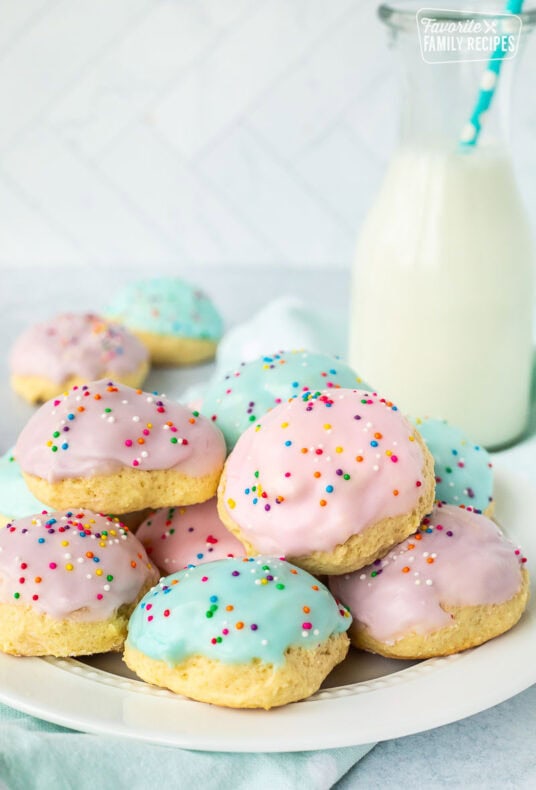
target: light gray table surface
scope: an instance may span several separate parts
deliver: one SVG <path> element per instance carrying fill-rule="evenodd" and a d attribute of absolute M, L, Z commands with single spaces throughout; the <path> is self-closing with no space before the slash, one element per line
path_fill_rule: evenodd
<path fill-rule="evenodd" d="M 473 788 L 536 788 L 536 685 L 515 697 L 493 708 L 461 721 L 423 733 L 380 743 L 336 785 L 341 790 L 357 787 L 418 788 L 462 787 Z M 7 358 L 9 349 L 17 334 L 29 323 L 61 311 L 100 310 L 105 307 L 108 297 L 123 283 L 141 275 L 141 270 L 92 268 L 61 269 L 49 267 L 38 269 L 0 269 L 0 381 L 8 382 Z M 348 273 L 340 271 L 253 267 L 199 268 L 174 273 L 188 276 L 211 294 L 221 310 L 228 327 L 245 320 L 271 300 L 286 294 L 298 295 L 315 309 L 341 317 L 348 309 Z M 6 385 L 0 388 L 0 451 L 8 450 L 33 410 L 19 400 Z M 502 454 L 511 469 L 518 469 L 536 485 L 536 437 L 536 411 L 533 407 L 528 435 L 524 442 Z M 165 387 L 166 394 L 175 394 L 208 377 L 213 367 L 206 365 L 157 375 L 162 390 L 162 375 L 167 376 Z M 151 375 L 145 388 L 151 390 Z M 345 348 L 332 350 L 344 354 Z"/>

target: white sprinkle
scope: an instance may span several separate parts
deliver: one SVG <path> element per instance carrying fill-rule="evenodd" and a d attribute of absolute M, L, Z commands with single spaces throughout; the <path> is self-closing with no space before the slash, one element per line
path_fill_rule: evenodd
<path fill-rule="evenodd" d="M 143 458 L 147 458 L 148 456 L 148 452 L 146 451 L 142 451 L 141 453 L 141 457 Z"/>
<path fill-rule="evenodd" d="M 103 586 L 103 588 L 105 591 L 109 591 L 110 590 L 110 586 L 111 585 L 107 584 Z"/>
<path fill-rule="evenodd" d="M 366 574 L 362 573 L 359 578 L 362 580 L 366 579 Z M 350 576 L 345 576 L 346 579 L 350 578 L 348 577 Z"/>
<path fill-rule="evenodd" d="M 422 582 L 418 579 L 415 580 L 415 585 L 420 585 L 421 583 Z"/>
<path fill-rule="evenodd" d="M 111 416 L 108 416 L 108 420 L 106 420 L 110 423 L 114 423 L 115 421 L 115 417 L 113 415 L 109 415 Z"/>
<path fill-rule="evenodd" d="M 261 645 L 266 646 L 268 644 L 268 640 L 264 639 L 262 640 L 261 641 Z"/>
<path fill-rule="evenodd" d="M 138 416 L 133 416 L 132 419 L 132 421 L 136 422 L 136 423 L 140 421 L 140 417 Z"/>
<path fill-rule="evenodd" d="M 374 465 L 373 467 L 373 471 L 377 471 L 379 470 L 379 466 L 378 465 Z"/>
<path fill-rule="evenodd" d="M 86 579 L 90 579 L 88 580 L 92 579 L 92 575 L 88 573 L 87 575 L 86 573 Z"/>
<path fill-rule="evenodd" d="M 65 559 L 71 559 L 71 554 L 69 553 L 65 553 L 64 556 Z"/>
<path fill-rule="evenodd" d="M 307 631 L 302 631 L 302 637 L 307 638 L 309 636 L 309 632 Z"/>
<path fill-rule="evenodd" d="M 434 582 L 430 579 L 427 579 L 426 581 L 426 585 L 431 586 L 433 583 Z"/>

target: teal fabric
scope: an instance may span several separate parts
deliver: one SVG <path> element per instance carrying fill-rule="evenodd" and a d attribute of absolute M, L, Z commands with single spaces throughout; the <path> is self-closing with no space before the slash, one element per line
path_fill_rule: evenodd
<path fill-rule="evenodd" d="M 341 778 L 371 749 L 373 745 L 312 752 L 276 754 L 261 753 L 237 754 L 198 752 L 169 747 L 149 745 L 130 740 L 79 733 L 39 720 L 0 704 L 0 781 L 10 790 L 101 790 L 124 788 L 131 790 L 146 790 L 150 788 L 199 788 L 210 790 L 231 787 L 235 790 L 254 788 L 258 790 L 291 790 L 302 787 L 312 790 L 323 790 L 331 787 Z"/>

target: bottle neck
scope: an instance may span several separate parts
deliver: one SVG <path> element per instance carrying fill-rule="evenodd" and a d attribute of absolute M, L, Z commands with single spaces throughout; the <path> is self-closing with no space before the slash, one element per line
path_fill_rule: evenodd
<path fill-rule="evenodd" d="M 475 104 L 486 67 L 486 62 L 472 62 L 428 63 L 423 60 L 417 34 L 404 30 L 391 29 L 391 42 L 402 85 L 401 102 L 400 144 L 431 148 L 446 147 L 454 149 L 458 146 L 462 133 L 470 118 Z M 482 121 L 482 130 L 478 145 L 508 149 L 510 140 L 511 102 L 512 85 L 519 54 L 516 59 L 503 64 L 491 105 Z"/>

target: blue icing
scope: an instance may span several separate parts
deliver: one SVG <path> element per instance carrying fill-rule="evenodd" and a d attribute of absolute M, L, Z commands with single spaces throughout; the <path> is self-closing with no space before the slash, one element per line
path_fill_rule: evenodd
<path fill-rule="evenodd" d="M 324 390 L 333 386 L 368 389 L 368 385 L 347 365 L 337 357 L 300 350 L 269 355 L 241 365 L 237 371 L 215 377 L 208 387 L 201 410 L 204 415 L 213 419 L 224 434 L 229 452 L 233 448 L 241 434 L 273 407 L 301 394 L 305 390 Z"/>
<path fill-rule="evenodd" d="M 415 420 L 418 430 L 434 458 L 436 482 L 436 499 L 454 505 L 465 505 L 482 511 L 486 509 L 492 500 L 493 486 L 493 475 L 490 455 L 485 449 L 473 443 L 462 430 L 442 420 L 435 419 Z"/>
<path fill-rule="evenodd" d="M 115 318 L 130 329 L 158 334 L 218 341 L 222 334 L 223 326 L 221 317 L 210 299 L 197 287 L 179 278 L 169 277 L 129 283 L 107 307 L 106 316 Z"/>
<path fill-rule="evenodd" d="M 8 452 L 0 458 L 0 514 L 10 519 L 22 517 L 42 512 L 45 506 L 34 497 L 27 487 L 18 464 L 15 460 L 12 451 Z"/>
<path fill-rule="evenodd" d="M 155 660 L 161 660 L 172 666 L 180 663 L 191 656 L 201 655 L 226 663 L 248 663 L 254 659 L 276 665 L 284 664 L 285 652 L 290 646 L 314 648 L 334 634 L 345 632 L 351 624 L 351 617 L 345 607 L 339 606 L 327 588 L 307 572 L 273 556 L 245 559 L 226 559 L 183 570 L 166 577 L 142 599 L 134 611 L 129 624 L 128 644 Z"/>

